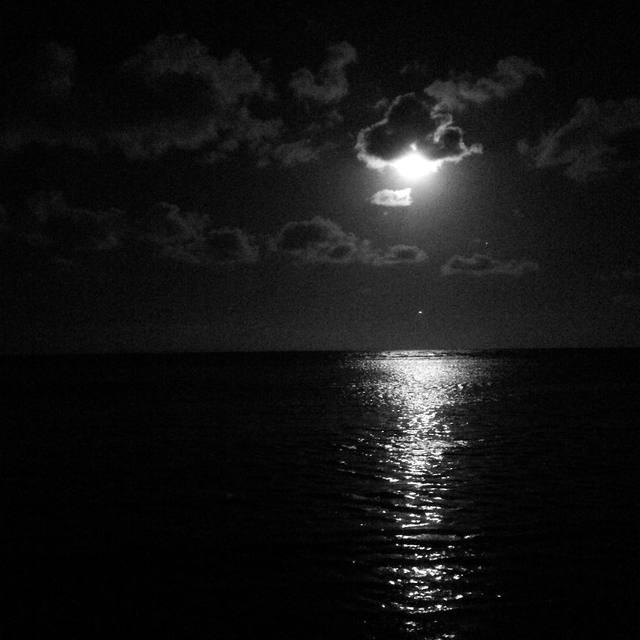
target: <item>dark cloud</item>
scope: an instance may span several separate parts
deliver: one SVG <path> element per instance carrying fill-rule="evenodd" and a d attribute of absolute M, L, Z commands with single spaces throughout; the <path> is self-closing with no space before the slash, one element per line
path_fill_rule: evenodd
<path fill-rule="evenodd" d="M 208 106 L 212 104 L 220 106 L 235 105 L 244 97 L 264 92 L 262 76 L 255 71 L 242 53 L 234 49 L 227 58 L 219 59 L 210 56 L 207 47 L 196 39 L 181 34 L 172 36 L 161 35 L 142 47 L 140 52 L 122 64 L 122 74 L 148 87 L 158 99 L 164 102 L 164 108 L 169 109 L 185 98 L 191 98 L 203 102 Z M 206 99 L 201 93 L 204 88 L 207 93 Z M 183 111 L 182 104 L 178 110 Z"/>
<path fill-rule="evenodd" d="M 161 35 L 141 48 L 139 53 L 122 64 L 117 82 L 117 100 L 113 105 L 119 126 L 113 126 L 107 133 L 108 139 L 123 150 L 130 157 L 151 157 L 160 155 L 173 148 L 187 150 L 198 149 L 209 142 L 223 145 L 228 138 L 239 144 L 244 141 L 251 143 L 266 132 L 256 118 L 249 113 L 247 104 L 250 99 L 267 96 L 267 90 L 260 73 L 256 71 L 241 52 L 234 50 L 227 57 L 219 59 L 211 56 L 206 47 L 196 39 L 183 35 L 168 36 Z M 269 133 L 274 124 L 270 123 L 266 126 Z"/>
<path fill-rule="evenodd" d="M 327 48 L 328 55 L 327 59 L 322 65 L 316 76 L 307 68 L 300 69 L 294 73 L 289 84 L 295 96 L 300 99 L 307 99 L 322 103 L 332 103 L 339 102 L 348 94 L 349 88 L 346 72 L 346 67 L 356 61 L 357 55 L 355 48 L 345 41 Z"/>
<path fill-rule="evenodd" d="M 5 210 L 0 208 L 0 233 L 7 234 L 22 242 L 46 252 L 52 256 L 73 263 L 75 257 L 129 247 L 139 250 L 144 246 L 153 247 L 163 256 L 179 261 L 197 264 L 250 263 L 258 260 L 259 252 L 252 238 L 236 227 L 215 227 L 207 214 L 181 211 L 175 204 L 157 203 L 143 215 L 133 216 L 117 209 L 97 210 L 69 206 L 61 193 L 38 193 L 31 197 L 19 215 L 9 216 Z"/>
<path fill-rule="evenodd" d="M 421 100 L 414 94 L 406 94 L 397 97 L 390 106 L 384 118 L 370 127 L 363 129 L 359 132 L 356 147 L 358 158 L 367 164 L 370 168 L 381 169 L 387 166 L 394 160 L 415 148 L 431 160 L 443 162 L 458 162 L 469 155 L 481 152 L 481 147 L 477 145 L 468 146 L 464 143 L 462 130 L 452 124 L 453 120 L 450 114 L 437 111 L 434 105 Z"/>
<path fill-rule="evenodd" d="M 183 211 L 176 205 L 164 202 L 157 203 L 141 215 L 132 215 L 116 209 L 98 210 L 69 206 L 61 193 L 38 193 L 31 197 L 19 215 L 10 216 L 4 207 L 0 206 L 0 233 L 48 254 L 55 260 L 71 265 L 81 256 L 127 248 L 134 249 L 138 253 L 146 247 L 163 257 L 180 262 L 202 265 L 253 263 L 260 259 L 260 251 L 254 238 L 239 228 L 215 226 L 208 215 L 193 211 Z M 358 263 L 376 266 L 419 263 L 427 257 L 421 249 L 407 245 L 396 245 L 384 250 L 373 249 L 370 242 L 344 230 L 336 223 L 321 216 L 310 220 L 287 223 L 269 243 L 271 251 L 303 262 L 341 264 Z"/>
<path fill-rule="evenodd" d="M 377 263 L 382 265 L 405 264 L 416 264 L 425 261 L 427 257 L 425 252 L 417 247 L 403 244 L 399 244 L 391 247 L 384 252 L 377 261 Z"/>
<path fill-rule="evenodd" d="M 297 141 L 280 144 L 271 150 L 270 157 L 285 166 L 290 166 L 315 161 L 320 157 L 322 153 L 333 146 L 329 144 L 316 144 L 310 139 L 297 140 Z"/>
<path fill-rule="evenodd" d="M 164 256 L 180 261 L 196 264 L 235 263 L 249 263 L 257 261 L 259 255 L 258 250 L 250 237 L 238 228 L 225 227 L 221 228 L 214 227 L 210 218 L 205 214 L 181 211 L 176 205 L 165 203 L 157 203 L 146 215 L 137 221 L 136 225 L 139 239 L 157 247 Z"/>
<path fill-rule="evenodd" d="M 370 202 L 375 205 L 389 207 L 406 207 L 412 205 L 411 188 L 405 188 L 407 189 L 395 190 L 385 189 L 377 192 L 371 197 Z"/>
<path fill-rule="evenodd" d="M 203 240 L 203 253 L 206 261 L 212 261 L 218 263 L 240 262 L 247 263 L 257 261 L 259 256 L 258 250 L 249 236 L 237 227 L 224 227 L 208 230 Z"/>
<path fill-rule="evenodd" d="M 25 209 L 21 214 L 12 217 L 10 231 L 16 237 L 31 245 L 43 248 L 55 255 L 70 256 L 85 253 L 108 251 L 121 247 L 126 237 L 125 213 L 118 209 L 96 210 L 69 206 L 61 193 L 38 193 L 30 198 Z"/>
<path fill-rule="evenodd" d="M 441 274 L 445 276 L 460 274 L 464 274 L 478 277 L 489 275 L 501 275 L 518 277 L 530 272 L 539 271 L 539 265 L 535 262 L 528 260 L 510 260 L 504 261 L 489 257 L 489 256 L 476 253 L 469 257 L 455 255 L 448 260 L 441 268 Z"/>
<path fill-rule="evenodd" d="M 436 80 L 425 89 L 426 93 L 437 101 L 441 108 L 448 110 L 463 110 L 467 104 L 483 104 L 491 100 L 504 99 L 522 87 L 527 79 L 533 77 L 544 77 L 544 70 L 529 61 L 515 56 L 499 60 L 494 71 L 490 76 L 473 79 L 470 74 L 454 74 L 448 81 Z"/>
<path fill-rule="evenodd" d="M 76 57 L 72 50 L 52 43 L 36 56 L 36 61 L 15 73 L 14 91 L 6 91 L 0 100 L 7 116 L 0 130 L 0 150 L 11 152 L 32 143 L 53 147 L 64 146 L 97 154 L 115 148 L 132 160 L 152 160 L 175 150 L 196 153 L 200 161 L 217 162 L 238 154 L 245 154 L 262 166 L 273 162 L 289 166 L 314 160 L 330 147 L 325 134 L 340 124 L 344 117 L 334 109 L 327 110 L 326 105 L 347 92 L 345 66 L 355 59 L 355 51 L 348 43 L 332 46 L 310 94 L 325 101 L 315 110 L 278 102 L 272 85 L 238 49 L 223 57 L 214 57 L 200 40 L 182 35 L 159 36 L 141 47 L 139 52 L 116 67 L 112 75 L 103 75 L 90 86 L 75 87 Z"/>
<path fill-rule="evenodd" d="M 241 150 L 245 150 L 250 156 L 256 158 L 259 165 L 267 164 L 274 151 L 274 145 L 278 145 L 281 137 L 286 128 L 282 119 L 276 118 L 263 120 L 255 117 L 245 108 L 241 108 L 236 115 L 235 122 L 232 128 L 225 131 L 221 140 L 215 145 L 215 149 L 207 154 L 206 160 L 212 163 L 227 159 Z"/>
<path fill-rule="evenodd" d="M 272 242 L 272 248 L 276 251 L 285 255 L 289 255 L 303 262 L 327 262 L 332 263 L 369 262 L 371 251 L 369 242 L 358 239 L 354 234 L 343 231 L 339 225 L 328 219 L 317 216 L 310 220 L 290 222 L 284 225 Z"/>
<path fill-rule="evenodd" d="M 46 49 L 47 64 L 40 70 L 28 66 L 19 78 L 16 96 L 4 96 L 7 117 L 0 133 L 0 148 L 11 151 L 31 143 L 74 148 L 96 152 L 115 147 L 131 159 L 148 159 L 160 156 L 171 150 L 195 151 L 204 150 L 215 160 L 241 148 L 256 158 L 264 157 L 286 128 L 280 118 L 259 118 L 252 110 L 254 103 L 266 104 L 274 97 L 272 88 L 241 52 L 236 50 L 221 58 L 212 57 L 203 43 L 184 35 L 161 35 L 142 47 L 139 53 L 122 63 L 112 77 L 103 77 L 92 86 L 74 92 L 75 55 L 72 50 L 51 43 Z"/>
<path fill-rule="evenodd" d="M 271 245 L 273 250 L 281 254 L 290 256 L 302 262 L 315 263 L 360 263 L 375 266 L 416 263 L 421 262 L 426 258 L 424 252 L 416 247 L 405 245 L 396 245 L 384 251 L 375 250 L 369 241 L 360 239 L 352 233 L 345 232 L 337 223 L 322 217 L 316 217 L 310 220 L 291 222 L 286 224 L 272 241 Z"/>
<path fill-rule="evenodd" d="M 336 109 L 332 109 L 328 111 L 323 111 L 318 115 L 317 119 L 309 124 L 304 130 L 305 133 L 311 135 L 315 135 L 335 128 L 344 122 L 344 116 Z"/>
<path fill-rule="evenodd" d="M 549 131 L 537 143 L 532 145 L 523 140 L 519 144 L 519 150 L 525 156 L 531 159 L 537 168 L 562 166 L 566 175 L 574 180 L 583 181 L 607 171 L 635 167 L 640 164 L 638 150 L 640 143 L 640 98 L 630 98 L 623 101 L 607 101 L 599 103 L 592 98 L 578 100 L 575 115 L 564 125 Z"/>

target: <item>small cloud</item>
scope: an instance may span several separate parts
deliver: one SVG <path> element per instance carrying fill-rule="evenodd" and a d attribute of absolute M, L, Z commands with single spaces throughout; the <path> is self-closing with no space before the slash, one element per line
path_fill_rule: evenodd
<path fill-rule="evenodd" d="M 138 237 L 143 241 L 158 247 L 162 255 L 180 261 L 196 264 L 249 263 L 257 261 L 259 253 L 251 238 L 240 229 L 228 227 L 215 228 L 207 215 L 194 212 L 185 212 L 175 205 L 163 202 L 155 204 L 144 218 L 138 221 Z"/>
<path fill-rule="evenodd" d="M 534 77 L 544 77 L 545 73 L 543 69 L 535 65 L 531 61 L 514 56 L 510 56 L 497 62 L 495 70 L 490 76 L 473 79 L 470 74 L 455 74 L 447 81 L 437 80 L 430 84 L 425 90 L 427 94 L 438 101 L 440 107 L 448 111 L 461 111 L 469 104 L 483 104 L 492 100 L 505 99 L 523 86 L 527 79 Z"/>
<path fill-rule="evenodd" d="M 294 73 L 289 85 L 295 96 L 300 99 L 307 99 L 326 104 L 341 101 L 348 93 L 349 87 L 346 75 L 346 67 L 356 61 L 357 55 L 355 48 L 345 41 L 327 48 L 328 56 L 316 76 L 308 68 L 302 68 Z"/>
<path fill-rule="evenodd" d="M 358 238 L 352 233 L 346 232 L 334 221 L 318 216 L 310 220 L 290 222 L 285 225 L 271 242 L 273 252 L 292 257 L 300 262 L 344 264 L 357 263 L 378 266 L 419 263 L 426 259 L 424 252 L 416 247 L 405 245 L 396 245 L 384 251 L 375 250 L 369 241 Z"/>
<path fill-rule="evenodd" d="M 471 275 L 477 277 L 491 275 L 502 275 L 516 277 L 520 277 L 526 273 L 538 271 L 539 267 L 538 263 L 528 260 L 511 260 L 503 261 L 481 254 L 476 253 L 469 257 L 464 257 L 459 255 L 455 255 L 448 260 L 441 268 L 441 275 L 448 276 L 459 274 Z"/>
<path fill-rule="evenodd" d="M 423 262 L 428 258 L 425 252 L 417 247 L 403 244 L 391 246 L 379 259 L 378 264 L 386 265 L 403 264 L 417 264 Z"/>
<path fill-rule="evenodd" d="M 258 249 L 252 242 L 251 238 L 244 232 L 238 228 L 232 227 L 221 227 L 223 228 L 209 229 L 203 240 L 202 253 L 204 257 L 204 262 L 209 261 L 217 263 L 247 263 L 256 262 L 259 256 Z"/>
<path fill-rule="evenodd" d="M 292 142 L 280 144 L 271 150 L 271 157 L 278 162 L 287 167 L 299 164 L 311 162 L 317 160 L 323 152 L 329 147 L 327 144 L 321 145 L 314 144 L 311 139 L 303 139 Z"/>
<path fill-rule="evenodd" d="M 370 198 L 370 202 L 375 205 L 390 207 L 406 207 L 412 205 L 411 188 L 405 188 L 407 189 L 395 190 L 385 189 L 377 192 Z"/>
<path fill-rule="evenodd" d="M 329 262 L 342 263 L 369 260 L 370 248 L 368 242 L 358 239 L 354 234 L 345 232 L 338 224 L 326 218 L 317 216 L 310 220 L 291 222 L 285 224 L 273 241 L 272 246 L 275 251 L 294 257 L 303 262 Z"/>
<path fill-rule="evenodd" d="M 429 105 L 414 94 L 406 94 L 397 97 L 391 104 L 382 120 L 359 132 L 356 147 L 358 158 L 370 168 L 382 170 L 403 155 L 415 150 L 424 154 L 429 160 L 443 162 L 458 162 L 464 158 L 482 151 L 479 145 L 467 146 L 463 140 L 463 131 L 458 127 L 453 125 L 452 115 L 434 110 L 435 105 Z"/>
<path fill-rule="evenodd" d="M 54 255 L 69 257 L 73 255 L 107 251 L 121 247 L 127 232 L 124 212 L 118 209 L 96 210 L 69 206 L 61 193 L 38 193 L 29 199 L 24 215 L 15 217 L 13 229 L 14 234 L 31 245 L 47 249 Z"/>
<path fill-rule="evenodd" d="M 518 143 L 520 153 L 530 159 L 537 168 L 561 166 L 568 177 L 578 181 L 585 181 L 594 176 L 612 170 L 636 167 L 640 164 L 638 149 L 640 142 L 640 98 L 630 98 L 623 101 L 608 101 L 600 103 L 592 98 L 578 100 L 575 115 L 565 124 L 549 131 L 534 145 L 523 140 Z"/>
<path fill-rule="evenodd" d="M 253 116 L 246 107 L 241 107 L 233 119 L 232 127 L 221 132 L 215 149 L 206 156 L 206 160 L 212 163 L 226 159 L 231 155 L 243 149 L 251 156 L 256 158 L 260 161 L 271 153 L 274 144 L 277 144 L 285 129 L 284 122 L 279 118 L 268 119 L 264 120 Z"/>

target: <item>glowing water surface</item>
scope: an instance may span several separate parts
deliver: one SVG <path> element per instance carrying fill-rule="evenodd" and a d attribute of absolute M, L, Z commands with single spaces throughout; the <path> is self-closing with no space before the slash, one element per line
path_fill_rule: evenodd
<path fill-rule="evenodd" d="M 435 354 L 393 352 L 374 359 L 358 361 L 364 377 L 356 389 L 364 406 L 374 407 L 379 418 L 366 435 L 361 435 L 360 440 L 379 478 L 384 482 L 382 503 L 371 507 L 387 518 L 383 531 L 393 540 L 394 552 L 386 555 L 387 562 L 378 567 L 379 574 L 396 591 L 396 596 L 380 606 L 404 613 L 408 629 L 416 626 L 415 618 L 459 609 L 464 599 L 481 598 L 484 594 L 469 589 L 470 575 L 482 570 L 477 558 L 460 543 L 473 535 L 452 525 L 452 513 L 447 512 L 456 506 L 455 492 L 465 459 L 460 453 L 470 445 L 462 434 L 465 421 L 449 417 L 468 401 L 468 389 L 474 385 L 486 384 L 490 376 L 486 367 L 476 366 L 471 362 L 439 357 Z M 344 462 L 346 473 L 353 472 L 353 459 Z M 440 637 L 455 637 L 449 633 Z"/>

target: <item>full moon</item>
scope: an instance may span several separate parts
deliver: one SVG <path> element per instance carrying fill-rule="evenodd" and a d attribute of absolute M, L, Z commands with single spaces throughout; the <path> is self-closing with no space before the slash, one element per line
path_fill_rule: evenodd
<path fill-rule="evenodd" d="M 405 178 L 412 180 L 416 180 L 428 175 L 436 172 L 440 166 L 440 162 L 431 160 L 422 154 L 412 144 L 412 151 L 392 162 L 392 166 Z"/>

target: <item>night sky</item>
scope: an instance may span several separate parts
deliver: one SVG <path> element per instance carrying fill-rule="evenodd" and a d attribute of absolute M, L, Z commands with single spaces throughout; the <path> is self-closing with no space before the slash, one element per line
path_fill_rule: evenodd
<path fill-rule="evenodd" d="M 2 35 L 0 159 L 1 347 L 4 352 L 459 348 L 640 346 L 640 89 L 637 70 L 639 13 L 615 3 L 504 3 L 369 2 L 362 8 L 347 3 L 175 2 L 177 3 L 9 3 L 0 16 Z M 402 169 L 408 155 L 419 161 L 413 176 Z"/>

